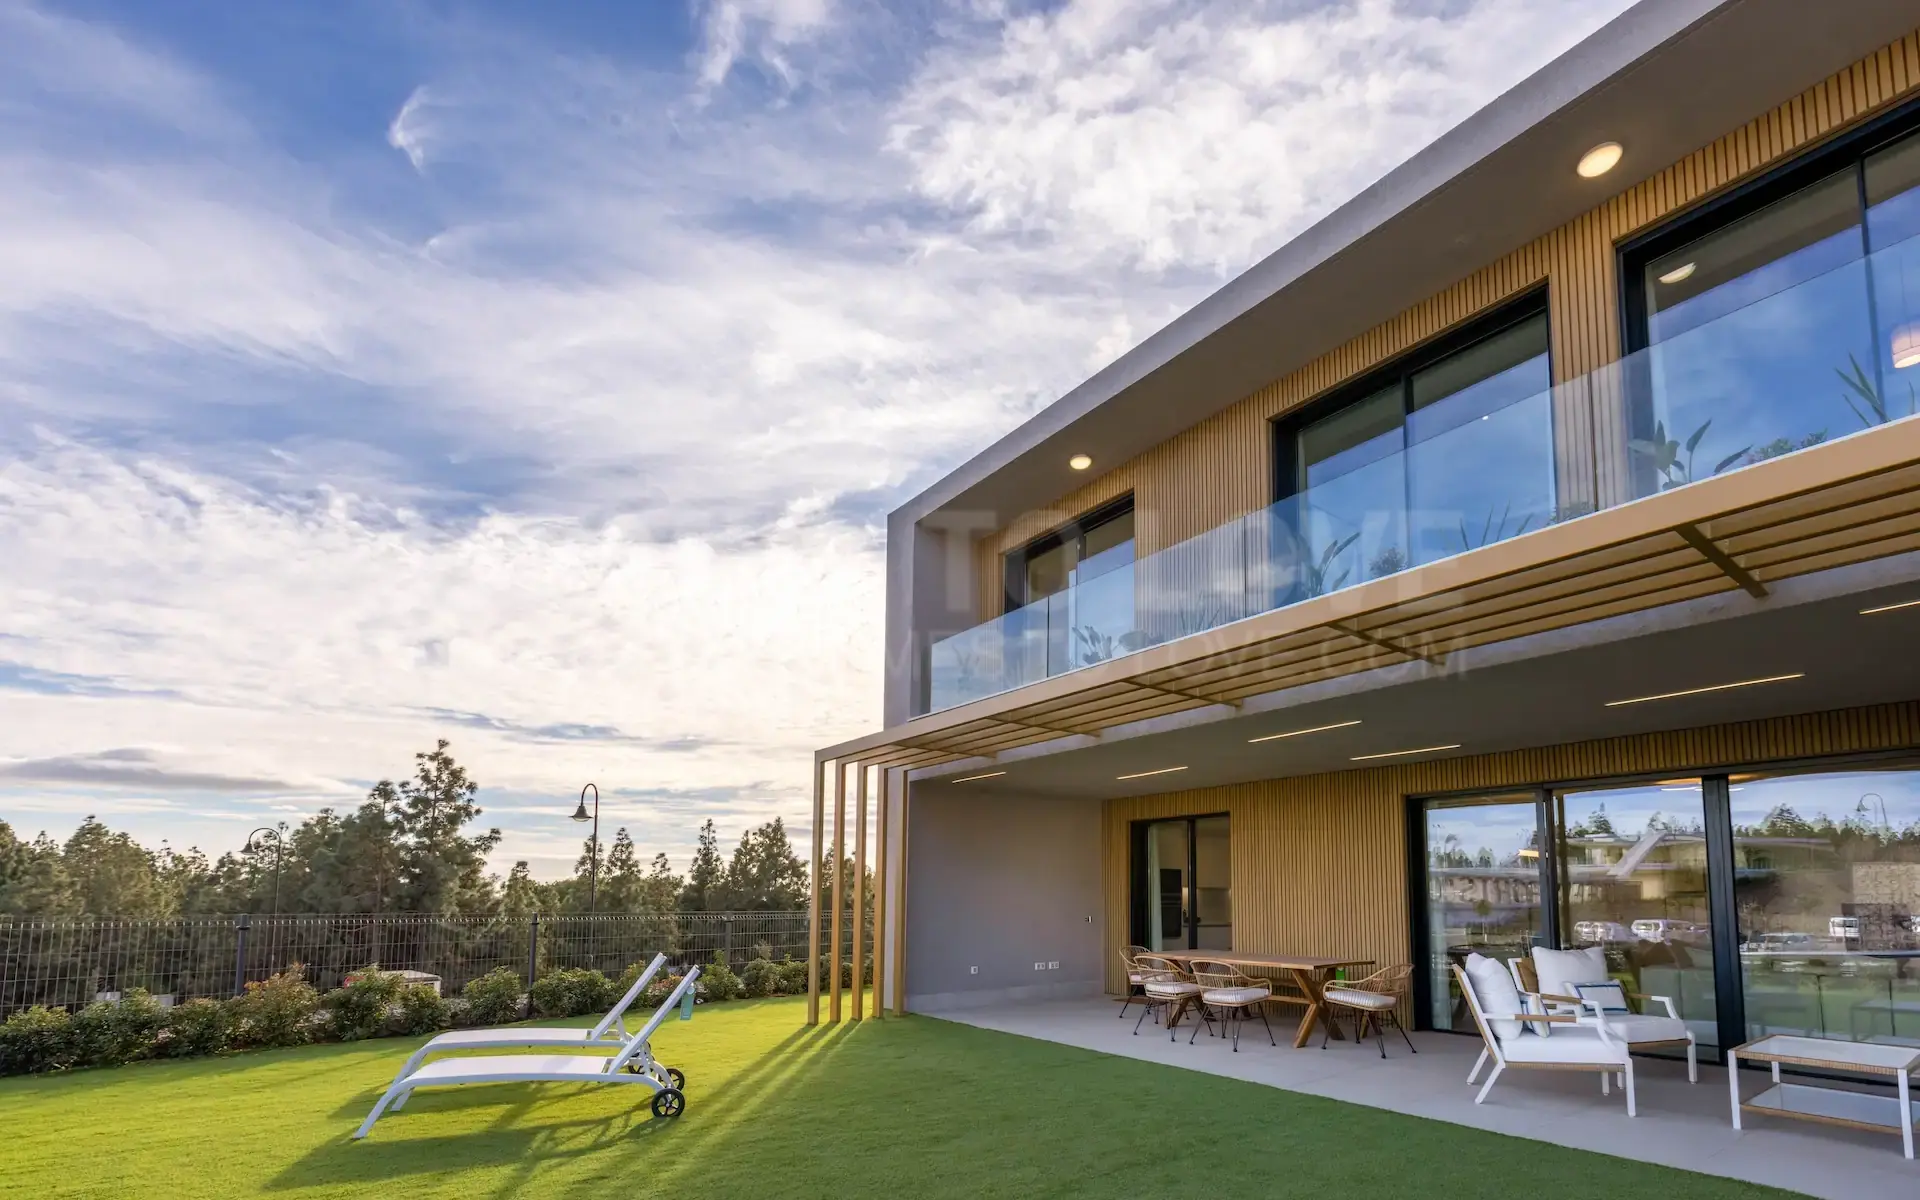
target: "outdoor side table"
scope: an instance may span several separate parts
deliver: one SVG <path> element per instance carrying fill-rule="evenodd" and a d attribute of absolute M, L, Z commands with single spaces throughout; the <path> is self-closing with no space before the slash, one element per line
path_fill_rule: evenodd
<path fill-rule="evenodd" d="M 1901 1134 L 1905 1158 L 1914 1159 L 1914 1127 L 1918 1114 L 1910 1095 L 1910 1074 L 1920 1067 L 1920 1049 L 1892 1045 L 1840 1041 L 1800 1036 L 1774 1035 L 1756 1040 L 1727 1051 L 1733 1127 L 1742 1129 L 1742 1112 L 1794 1118 L 1847 1127 Z M 1898 1098 L 1871 1094 L 1811 1082 L 1782 1083 L 1781 1064 L 1893 1077 Z M 1738 1064 L 1740 1059 L 1771 1063 L 1772 1086 L 1749 1100 L 1741 1101 Z"/>

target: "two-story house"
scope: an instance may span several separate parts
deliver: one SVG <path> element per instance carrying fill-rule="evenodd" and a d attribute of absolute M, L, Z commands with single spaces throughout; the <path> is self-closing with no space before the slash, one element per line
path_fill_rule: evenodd
<path fill-rule="evenodd" d="M 1791 963 L 1857 953 L 1830 923 L 1879 897 L 1851 896 L 1861 864 L 1920 862 L 1920 325 L 1920 8 L 1891 0 L 1644 0 L 892 514 L 888 542 L 885 729 L 817 752 L 814 862 L 877 843 L 875 914 L 836 888 L 814 904 L 830 967 L 817 982 L 812 1015 L 843 1016 L 842 955 L 876 966 L 880 1008 L 918 1011 L 1123 991 L 1123 947 L 1343 955 L 1415 966 L 1414 1021 L 1431 1029 L 1464 1024 L 1447 966 L 1471 951 L 1603 943 L 1620 973 L 1685 972 L 1687 1014 L 1707 1053 L 1760 1027 L 1920 1039 L 1920 980 L 1864 957 L 1819 990 Z M 1763 871 L 1740 865 L 1776 846 L 1820 846 Z"/>

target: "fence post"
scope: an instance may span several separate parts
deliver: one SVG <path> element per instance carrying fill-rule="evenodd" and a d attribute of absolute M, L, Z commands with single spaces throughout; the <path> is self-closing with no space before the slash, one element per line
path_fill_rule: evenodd
<path fill-rule="evenodd" d="M 731 968 L 733 945 L 733 938 L 732 931 L 733 923 L 730 917 L 723 918 L 723 932 L 724 960 Z"/>
<path fill-rule="evenodd" d="M 235 920 L 236 947 L 235 956 L 233 994 L 239 996 L 244 994 L 245 984 L 246 950 L 247 936 L 250 925 L 250 914 L 240 914 Z"/>

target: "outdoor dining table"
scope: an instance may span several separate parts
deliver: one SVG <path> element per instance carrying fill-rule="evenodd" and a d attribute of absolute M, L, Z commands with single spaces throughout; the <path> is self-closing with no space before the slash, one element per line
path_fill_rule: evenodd
<path fill-rule="evenodd" d="M 1323 990 L 1335 970 L 1374 966 L 1374 960 L 1336 957 L 1243 955 L 1226 952 L 1182 952 L 1154 951 L 1153 956 L 1167 959 L 1187 967 L 1194 959 L 1227 964 L 1251 974 L 1284 974 L 1289 976 L 1301 992 L 1306 1008 L 1294 1040 L 1295 1049 L 1306 1046 L 1316 1025 L 1324 1022 L 1334 1040 L 1345 1040 L 1338 1029 L 1326 1016 Z M 1169 1022 L 1176 1021 L 1180 1013 L 1175 1013 Z"/>

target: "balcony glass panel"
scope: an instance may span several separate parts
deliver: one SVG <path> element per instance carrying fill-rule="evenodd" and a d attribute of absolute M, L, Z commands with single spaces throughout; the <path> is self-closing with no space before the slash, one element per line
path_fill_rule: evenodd
<path fill-rule="evenodd" d="M 1544 362 L 1529 357 L 1464 387 L 1419 389 L 1410 416 L 1382 409 L 1302 432 L 1302 493 L 1135 560 L 1131 536 L 1076 563 L 1067 589 L 932 646 L 930 712 L 943 709 L 1538 530 L 1604 507 L 1720 474 L 1908 416 L 1920 381 L 1920 327 L 1914 330 L 1913 366 L 1897 366 L 1900 329 L 1920 321 L 1920 212 L 1903 190 L 1868 210 L 1869 234 L 1914 231 L 1866 257 L 1850 257 L 1820 221 L 1752 233 L 1790 247 L 1778 271 L 1766 264 L 1731 276 L 1714 266 L 1700 287 L 1656 311 L 1660 341 L 1596 372 L 1547 387 Z M 1751 248 L 1735 245 L 1722 256 L 1729 263 L 1752 261 Z"/>

